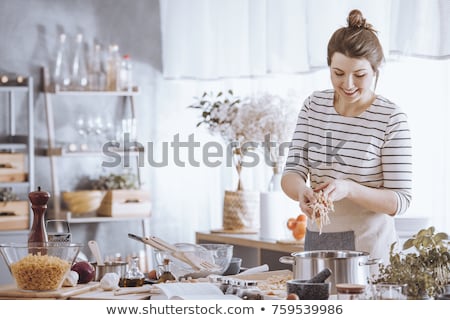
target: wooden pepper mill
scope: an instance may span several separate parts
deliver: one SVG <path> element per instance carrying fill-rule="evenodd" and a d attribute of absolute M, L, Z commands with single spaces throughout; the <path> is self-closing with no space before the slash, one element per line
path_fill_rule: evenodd
<path fill-rule="evenodd" d="M 31 207 L 33 211 L 33 223 L 29 234 L 28 241 L 29 247 L 30 245 L 37 246 L 44 246 L 48 243 L 48 238 L 46 229 L 45 224 L 45 212 L 47 208 L 47 204 L 50 197 L 49 193 L 45 191 L 41 191 L 39 186 L 37 191 L 31 192 L 29 194 L 29 199 L 31 202 Z"/>

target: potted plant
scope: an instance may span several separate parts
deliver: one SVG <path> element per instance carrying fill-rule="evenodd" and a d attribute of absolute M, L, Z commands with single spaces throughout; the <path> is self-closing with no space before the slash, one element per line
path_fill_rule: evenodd
<path fill-rule="evenodd" d="M 200 98 L 196 98 L 196 102 L 188 107 L 201 110 L 201 120 L 196 126 L 205 125 L 212 135 L 219 135 L 227 144 L 227 150 L 232 150 L 232 159 L 237 173 L 238 179 L 237 188 L 234 190 L 225 190 L 223 210 L 223 232 L 240 233 L 256 233 L 258 228 L 259 208 L 259 192 L 245 189 L 241 174 L 246 153 L 254 146 L 245 142 L 254 141 L 251 130 L 254 123 L 248 122 L 248 115 L 242 107 L 244 105 L 240 98 L 235 97 L 232 90 L 228 90 L 226 93 L 220 92 L 216 94 L 205 92 Z"/>
<path fill-rule="evenodd" d="M 390 263 L 386 265 L 382 264 L 380 266 L 378 275 L 374 276 L 373 283 L 386 283 L 407 284 L 408 299 L 422 299 L 433 298 L 442 293 L 450 279 L 450 254 L 448 246 L 443 240 L 448 239 L 448 235 L 442 232 L 436 233 L 433 226 L 421 230 L 403 244 L 403 251 L 395 251 L 396 242 L 390 246 Z"/>
<path fill-rule="evenodd" d="M 27 229 L 29 221 L 29 205 L 27 201 L 23 200 L 19 200 L 17 195 L 13 192 L 11 186 L 6 188 L 0 188 L 0 230 L 12 230 Z"/>

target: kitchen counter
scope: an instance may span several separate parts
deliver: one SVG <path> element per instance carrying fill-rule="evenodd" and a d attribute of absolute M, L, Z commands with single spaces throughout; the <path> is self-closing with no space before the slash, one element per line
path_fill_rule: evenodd
<path fill-rule="evenodd" d="M 233 255 L 237 257 L 245 257 L 242 267 L 254 267 L 266 264 L 269 266 L 269 270 L 280 270 L 290 268 L 292 267 L 279 262 L 279 257 L 289 255 L 294 252 L 304 251 L 304 246 L 302 241 L 280 241 L 262 238 L 259 234 L 237 234 L 210 232 L 196 232 L 196 244 L 207 243 L 222 243 L 234 245 Z"/>

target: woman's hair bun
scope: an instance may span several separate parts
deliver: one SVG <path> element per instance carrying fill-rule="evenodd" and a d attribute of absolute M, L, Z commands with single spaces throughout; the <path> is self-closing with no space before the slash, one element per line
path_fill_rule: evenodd
<path fill-rule="evenodd" d="M 361 12 L 357 9 L 353 9 L 349 14 L 348 19 L 347 17 L 348 27 L 353 28 L 363 28 L 371 30 L 373 29 L 371 24 L 367 23 Z"/>

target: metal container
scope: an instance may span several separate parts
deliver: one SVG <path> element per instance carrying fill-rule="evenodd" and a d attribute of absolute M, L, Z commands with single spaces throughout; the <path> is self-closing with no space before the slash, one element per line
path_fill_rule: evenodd
<path fill-rule="evenodd" d="M 124 278 L 127 270 L 127 262 L 105 262 L 104 265 L 98 265 L 94 262 L 95 263 L 90 263 L 94 266 L 95 270 L 95 281 L 100 281 L 105 274 L 108 273 L 114 273 L 118 274 L 121 279 Z"/>
<path fill-rule="evenodd" d="M 315 251 L 294 252 L 289 256 L 284 256 L 279 258 L 280 263 L 289 264 L 293 266 L 293 275 L 294 279 L 309 280 L 323 269 L 328 268 L 332 271 L 332 275 L 325 282 L 331 282 L 331 294 L 337 294 L 336 284 L 341 283 L 349 283 L 366 285 L 370 274 L 368 266 L 380 263 L 380 259 L 369 259 L 369 253 L 357 251 L 339 250 L 319 250 Z"/>

